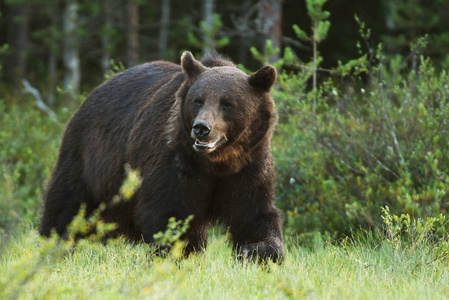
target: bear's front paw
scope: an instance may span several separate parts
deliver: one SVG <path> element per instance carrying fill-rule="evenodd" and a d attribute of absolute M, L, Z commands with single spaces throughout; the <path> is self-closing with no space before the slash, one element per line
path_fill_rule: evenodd
<path fill-rule="evenodd" d="M 284 256 L 284 250 L 282 246 L 278 246 L 262 243 L 254 243 L 252 244 L 247 244 L 242 246 L 238 253 L 238 257 L 247 261 L 247 262 L 256 261 L 260 263 L 270 260 L 276 263 L 282 263 Z"/>

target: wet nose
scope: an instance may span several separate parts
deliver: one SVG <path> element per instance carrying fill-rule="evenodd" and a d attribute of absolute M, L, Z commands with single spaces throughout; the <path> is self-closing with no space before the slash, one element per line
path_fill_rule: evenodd
<path fill-rule="evenodd" d="M 211 130 L 209 126 L 201 122 L 195 122 L 193 126 L 193 131 L 197 137 L 201 138 L 209 135 L 210 131 Z"/>

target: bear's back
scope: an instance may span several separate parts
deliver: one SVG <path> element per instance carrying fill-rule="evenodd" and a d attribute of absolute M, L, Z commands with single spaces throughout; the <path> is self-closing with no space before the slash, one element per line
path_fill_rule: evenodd
<path fill-rule="evenodd" d="M 146 122 L 155 124 L 167 118 L 168 112 L 175 99 L 175 93 L 185 79 L 180 66 L 171 63 L 159 62 L 147 63 L 129 69 L 116 75 L 95 89 L 87 98 L 68 124 L 61 148 L 66 149 L 70 156 L 79 155 L 83 156 L 83 176 L 95 198 L 110 198 L 118 191 L 109 186 L 119 186 L 122 179 L 123 166 L 126 161 L 125 157 L 130 136 L 142 118 L 146 118 Z M 169 99 L 162 96 L 169 94 Z M 110 174 L 107 178 L 104 174 Z"/>
<path fill-rule="evenodd" d="M 95 89 L 87 98 L 80 110 L 85 106 L 88 106 L 87 113 L 97 114 L 105 111 L 109 113 L 121 112 L 121 108 L 125 107 L 130 108 L 137 108 L 149 99 L 160 87 L 168 82 L 175 76 L 183 76 L 182 71 L 180 66 L 169 62 L 156 61 L 158 62 L 147 63 L 133 67 L 116 75 Z"/>

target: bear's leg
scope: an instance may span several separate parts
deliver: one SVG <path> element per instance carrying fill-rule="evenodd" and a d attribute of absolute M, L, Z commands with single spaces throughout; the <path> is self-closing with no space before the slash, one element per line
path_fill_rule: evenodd
<path fill-rule="evenodd" d="M 66 169 L 63 165 L 54 172 L 45 198 L 44 210 L 39 232 L 44 236 L 49 236 L 54 229 L 58 235 L 65 238 L 67 234 L 67 227 L 78 212 L 82 203 L 86 203 L 86 217 L 94 210 L 93 203 L 85 185 L 81 179 L 80 172 L 80 168 L 73 165 L 68 166 L 66 162 Z"/>
<path fill-rule="evenodd" d="M 207 245 L 207 227 L 199 224 L 195 224 L 195 218 L 192 222 L 191 226 L 186 233 L 181 239 L 187 242 L 184 252 L 186 257 L 187 256 L 194 252 L 202 252 L 206 249 Z"/>
<path fill-rule="evenodd" d="M 229 176 L 221 181 L 216 193 L 217 196 L 215 200 L 221 207 L 219 219 L 228 226 L 237 255 L 241 258 L 251 261 L 260 261 L 271 260 L 278 263 L 282 262 L 284 255 L 282 228 L 283 221 L 281 212 L 274 205 L 275 200 L 274 187 L 274 172 L 272 168 L 272 164 L 269 162 L 256 164 L 249 167 L 234 176 Z"/>
<path fill-rule="evenodd" d="M 284 253 L 282 231 L 282 218 L 280 213 L 276 208 L 272 207 L 269 211 L 261 212 L 257 215 L 244 218 L 243 216 L 238 223 L 236 222 L 231 226 L 230 231 L 233 240 L 234 248 L 237 252 L 237 256 L 248 261 L 257 261 L 262 262 L 268 260 L 275 262 L 281 263 L 284 257 Z"/>

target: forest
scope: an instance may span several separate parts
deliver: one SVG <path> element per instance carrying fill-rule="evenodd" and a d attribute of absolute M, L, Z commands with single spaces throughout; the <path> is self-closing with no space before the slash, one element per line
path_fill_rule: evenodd
<path fill-rule="evenodd" d="M 154 1 L 132 0 L 0 0 L 0 298 L 206 298 L 226 299 L 230 297 L 295 299 L 304 298 L 446 299 L 449 294 L 449 225 L 446 216 L 449 205 L 449 34 L 449 0 L 166 0 Z M 209 233 L 212 241 L 204 253 L 179 262 L 181 244 L 171 239 L 184 229 L 173 226 L 159 236 L 175 245 L 173 253 L 165 260 L 149 260 L 145 245 L 133 245 L 119 239 L 103 246 L 95 236 L 75 246 L 71 240 L 60 244 L 56 238 L 41 239 L 36 230 L 42 210 L 42 195 L 56 161 L 65 125 L 90 92 L 101 83 L 129 67 L 156 60 L 166 60 L 177 63 L 185 50 L 191 51 L 197 59 L 213 50 L 230 58 L 249 74 L 266 65 L 274 65 L 279 75 L 272 91 L 279 117 L 271 145 L 276 175 L 276 205 L 283 211 L 286 260 L 281 266 L 270 264 L 267 269 L 253 264 L 244 268 L 234 258 L 224 236 L 225 228 L 216 227 Z M 108 231 L 102 221 L 89 219 L 88 223 L 75 226 L 93 226 Z"/>
<path fill-rule="evenodd" d="M 66 105 L 62 99 L 53 104 L 57 88 L 86 93 L 103 81 L 104 77 L 115 64 L 122 64 L 126 67 L 149 61 L 161 59 L 178 62 L 183 49 L 199 55 L 215 49 L 250 69 L 255 69 L 261 65 L 250 50 L 252 46 L 268 56 L 268 62 L 272 63 L 278 60 L 286 48 L 290 48 L 299 61 L 307 62 L 312 55 L 313 47 L 309 41 L 298 39 L 293 24 L 310 33 L 310 20 L 305 1 L 295 0 L 277 0 L 265 1 L 245 0 L 241 1 L 187 0 L 136 1 L 108 0 L 82 1 L 77 0 L 1 0 L 0 5 L 0 37 L 2 69 L 2 94 L 7 94 L 23 86 L 21 81 L 25 79 L 38 88 L 51 105 Z M 385 53 L 409 56 L 410 45 L 426 34 L 430 37 L 424 55 L 431 57 L 438 63 L 447 63 L 447 48 L 449 25 L 446 21 L 449 13 L 447 1 L 441 0 L 426 1 L 420 0 L 369 0 L 365 1 L 349 0 L 333 0 L 326 3 L 325 10 L 331 12 L 327 20 L 331 24 L 326 38 L 321 41 L 318 49 L 323 58 L 322 68 L 335 68 L 339 61 L 344 63 L 358 56 L 357 42 L 362 42 L 355 15 L 371 29 L 370 43 L 372 48 L 382 41 Z M 274 49 L 278 47 L 280 51 L 267 54 L 264 49 L 266 40 L 270 40 Z"/>

